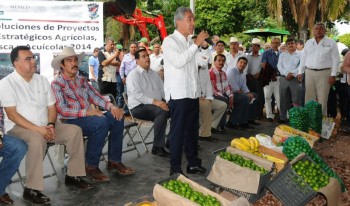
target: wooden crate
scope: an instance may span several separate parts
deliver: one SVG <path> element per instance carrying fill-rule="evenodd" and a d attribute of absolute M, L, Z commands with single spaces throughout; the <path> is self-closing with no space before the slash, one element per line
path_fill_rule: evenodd
<path fill-rule="evenodd" d="M 286 162 L 284 163 L 275 163 L 276 168 L 277 172 L 281 171 L 284 167 L 288 160 L 288 159 L 284 154 L 279 152 L 266 147 L 262 145 L 260 145 L 259 148 L 259 152 L 263 154 L 269 155 L 282 160 Z"/>

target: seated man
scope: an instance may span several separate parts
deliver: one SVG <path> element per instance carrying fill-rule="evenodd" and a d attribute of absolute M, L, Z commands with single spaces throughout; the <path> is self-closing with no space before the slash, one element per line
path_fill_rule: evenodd
<path fill-rule="evenodd" d="M 40 192 L 44 189 L 43 172 L 43 162 L 47 145 L 47 142 L 54 142 L 58 144 L 65 144 L 69 157 L 67 174 L 65 178 L 66 185 L 73 185 L 79 188 L 84 189 L 92 188 L 92 185 L 82 178 L 86 173 L 84 167 L 84 148 L 81 129 L 76 126 L 64 124 L 56 122 L 57 112 L 55 106 L 55 99 L 51 90 L 48 80 L 44 77 L 35 73 L 36 69 L 36 58 L 27 46 L 17 46 L 11 52 L 11 61 L 16 70 L 4 78 L 0 82 L 0 99 L 8 118 L 9 123 L 5 128 L 10 129 L 8 133 L 25 141 L 28 145 L 28 151 L 26 157 L 26 186 L 24 190 L 23 197 L 33 203 L 40 204 L 48 203 L 51 199 Z"/>
<path fill-rule="evenodd" d="M 227 107 L 227 109 L 232 109 L 234 101 L 231 86 L 229 85 L 227 77 L 225 71 L 223 71 L 223 68 L 225 64 L 226 59 L 225 55 L 221 54 L 217 54 L 214 58 L 214 66 L 209 70 L 211 85 L 212 83 L 212 87 L 214 99 L 216 99 L 226 103 Z M 225 112 L 222 117 L 218 127 L 213 129 L 212 128 L 212 132 L 217 133 L 221 133 L 225 132 L 225 127 L 224 129 L 226 122 L 227 112 Z"/>
<path fill-rule="evenodd" d="M 238 59 L 236 67 L 227 69 L 227 75 L 228 81 L 232 89 L 234 96 L 234 104 L 231 116 L 227 124 L 228 127 L 235 128 L 251 128 L 250 124 L 257 125 L 260 124 L 254 121 L 254 114 L 256 103 L 255 98 L 256 100 L 256 94 L 251 92 L 247 87 L 245 74 L 243 72 L 247 65 L 248 61 L 246 57 L 240 57 Z"/>
<path fill-rule="evenodd" d="M 98 167 L 102 151 L 107 135 L 109 139 L 108 152 L 108 163 L 107 168 L 115 170 L 122 175 L 129 175 L 134 173 L 133 169 L 125 166 L 121 161 L 123 141 L 123 132 L 124 126 L 123 111 L 104 99 L 88 82 L 84 77 L 77 75 L 78 71 L 78 66 L 84 57 L 84 53 L 76 54 L 72 47 L 65 47 L 60 54 L 53 59 L 51 63 L 52 68 L 60 71 L 59 73 L 51 84 L 52 89 L 56 99 L 56 106 L 58 113 L 58 118 L 67 124 L 73 124 L 78 126 L 83 130 L 83 135 L 89 137 L 86 154 L 86 170 L 87 174 L 97 181 L 109 181 L 109 177 L 104 174 Z M 104 113 L 98 109 L 92 108 L 91 104 L 105 108 L 106 112 Z"/>
<path fill-rule="evenodd" d="M 218 126 L 222 117 L 226 110 L 227 104 L 224 102 L 213 98 L 213 94 L 212 87 L 210 80 L 208 68 L 211 63 L 211 53 L 207 42 L 203 40 L 201 47 L 196 54 L 196 61 L 198 68 L 198 72 L 200 84 L 200 93 L 199 104 L 200 108 L 199 115 L 199 121 L 200 125 L 199 132 L 199 140 L 212 141 L 218 140 L 216 138 L 212 137 L 212 133 L 224 133 L 216 129 Z"/>
<path fill-rule="evenodd" d="M 164 149 L 165 145 L 165 132 L 167 125 L 168 112 L 169 110 L 168 106 L 164 100 L 164 89 L 163 82 L 156 71 L 150 69 L 150 59 L 146 49 L 141 49 L 135 52 L 135 56 L 137 67 L 129 73 L 126 83 L 128 87 L 127 93 L 128 95 L 128 105 L 134 117 L 145 120 L 152 121 L 154 122 L 154 141 L 152 150 L 152 154 L 167 157 L 169 156 L 169 153 Z"/>
<path fill-rule="evenodd" d="M 27 144 L 23 141 L 9 135 L 4 134 L 4 127 L 3 110 L 0 106 L 0 157 L 2 157 L 2 160 L 0 164 L 0 205 L 12 205 L 13 201 L 9 195 L 9 194 L 5 192 L 5 189 L 10 182 L 12 177 L 16 172 L 19 167 L 22 160 L 27 151 Z"/>

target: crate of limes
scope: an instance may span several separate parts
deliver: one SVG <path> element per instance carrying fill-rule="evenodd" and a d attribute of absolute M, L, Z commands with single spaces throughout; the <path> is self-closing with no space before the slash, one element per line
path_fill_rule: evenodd
<path fill-rule="evenodd" d="M 207 179 L 213 183 L 216 186 L 232 193 L 237 196 L 246 198 L 249 202 L 253 203 L 265 195 L 267 190 L 266 185 L 270 180 L 272 176 L 272 172 L 274 171 L 275 167 L 274 163 L 269 161 L 265 159 L 243 151 L 238 150 L 234 148 L 223 148 L 213 152 L 211 161 L 211 165 L 207 173 Z M 234 179 L 232 178 L 238 178 L 243 181 L 245 179 L 249 180 L 250 178 L 246 176 L 248 174 L 244 171 L 252 171 L 259 172 L 260 174 L 259 182 L 257 184 L 257 193 L 242 191 L 242 187 L 238 187 L 231 185 L 225 186 L 218 181 L 214 181 L 210 176 L 214 175 L 211 174 L 212 170 L 216 170 L 219 168 L 213 168 L 216 163 L 218 157 L 222 158 L 221 159 L 229 161 L 235 165 L 240 167 L 243 169 L 238 173 L 232 174 L 232 176 L 226 178 Z M 268 170 L 266 164 L 263 166 L 255 162 L 258 159 L 268 164 Z M 227 167 L 223 167 L 229 170 L 233 168 Z M 238 153 L 234 153 L 233 151 L 239 151 Z M 226 173 L 225 171 L 220 171 Z M 223 180 L 222 182 L 227 181 Z"/>
<path fill-rule="evenodd" d="M 159 205 L 167 205 L 171 206 L 176 205 L 189 205 L 212 206 L 225 206 L 232 205 L 233 202 L 230 201 L 208 189 L 189 179 L 182 175 L 177 174 L 159 181 L 158 181 L 153 191 L 153 195 L 155 199 Z M 245 205 L 244 203 L 240 205 Z"/>
<path fill-rule="evenodd" d="M 273 179 L 267 186 L 270 191 L 286 206 L 305 205 L 313 198 L 317 195 L 318 191 L 329 184 L 330 178 L 322 169 L 319 164 L 315 163 L 310 157 L 303 153 L 290 163 L 286 165 L 284 169 L 277 174 Z"/>

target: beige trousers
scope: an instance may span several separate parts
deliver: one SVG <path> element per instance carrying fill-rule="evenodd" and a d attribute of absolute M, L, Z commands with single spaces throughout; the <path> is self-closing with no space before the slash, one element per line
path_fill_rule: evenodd
<path fill-rule="evenodd" d="M 199 136 L 203 137 L 207 137 L 211 136 L 211 128 L 217 128 L 224 113 L 225 113 L 227 106 L 225 102 L 218 100 L 214 99 L 211 101 L 207 99 L 206 99 L 198 101 L 200 102 L 199 122 L 200 122 Z"/>
<path fill-rule="evenodd" d="M 211 132 L 212 114 L 212 105 L 210 100 L 206 99 L 200 99 L 199 102 L 199 109 L 200 107 L 199 114 L 199 121 L 200 125 L 199 132 L 199 136 L 203 137 L 207 137 L 211 136 Z"/>
<path fill-rule="evenodd" d="M 327 116 L 327 104 L 329 91 L 330 89 L 329 78 L 331 74 L 331 69 L 324 70 L 320 71 L 316 71 L 307 69 L 305 71 L 305 103 L 306 103 L 310 100 L 317 100 L 322 106 L 322 112 L 324 116 Z"/>
<path fill-rule="evenodd" d="M 221 119 L 225 112 L 227 108 L 227 104 L 225 102 L 215 99 L 213 99 L 212 102 L 212 112 L 213 110 L 212 118 L 212 122 L 211 127 L 213 128 L 217 128 L 221 120 Z"/>
<path fill-rule="evenodd" d="M 16 125 L 11 129 L 8 133 L 17 137 L 25 141 L 28 145 L 28 151 L 26 155 L 25 169 L 26 173 L 26 187 L 40 191 L 44 189 L 43 170 L 43 161 L 45 154 L 47 143 L 41 134 L 32 131 Z M 81 129 L 78 126 L 56 122 L 55 133 L 56 136 L 54 142 L 57 144 L 65 144 L 67 152 L 69 156 L 68 167 L 67 175 L 72 176 L 86 176 L 83 138 Z"/>

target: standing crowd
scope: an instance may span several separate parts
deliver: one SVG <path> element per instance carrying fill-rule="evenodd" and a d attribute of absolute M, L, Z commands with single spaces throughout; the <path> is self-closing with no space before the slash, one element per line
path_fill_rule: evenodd
<path fill-rule="evenodd" d="M 170 159 L 170 175 L 178 173 L 183 174 L 182 165 L 182 153 L 187 159 L 186 174 L 205 174 L 206 169 L 198 155 L 198 140 L 218 141 L 211 133 L 221 134 L 226 132 L 226 128 L 235 129 L 250 129 L 259 124 L 256 120 L 262 120 L 265 111 L 267 121 L 288 122 L 288 110 L 294 106 L 301 106 L 309 100 L 317 100 L 321 103 L 323 115 L 335 117 L 338 94 L 342 118 L 350 125 L 349 106 L 347 96 L 350 96 L 350 54 L 345 50 L 339 51 L 336 41 L 325 36 L 326 30 L 324 23 L 317 23 L 314 27 L 314 37 L 306 42 L 303 49 L 303 42 L 289 37 L 283 46 L 279 38 L 273 38 L 263 52 L 260 38 L 253 38 L 248 52 L 236 37 L 231 37 L 229 43 L 229 51 L 225 50 L 226 43 L 216 35 L 211 38 L 213 45 L 208 44 L 209 33 L 202 31 L 193 38 L 195 19 L 191 9 L 184 7 L 179 7 L 174 16 L 175 32 L 164 39 L 162 44 L 156 43 L 149 47 L 147 38 L 131 43 L 127 52 L 111 38 L 107 38 L 103 49 L 95 48 L 89 60 L 89 79 L 79 75 L 79 64 L 84 57 L 84 53 L 78 54 L 70 47 L 66 47 L 51 61 L 51 67 L 58 72 L 51 84 L 46 78 L 36 73 L 36 58 L 27 46 L 18 46 L 11 51 L 11 61 L 16 70 L 0 81 L 0 122 L 0 156 L 3 158 L 0 165 L 0 204 L 13 204 L 12 198 L 4 191 L 26 154 L 26 179 L 23 198 L 33 203 L 41 204 L 50 202 L 50 198 L 42 193 L 44 188 L 43 173 L 43 161 L 48 143 L 64 144 L 69 157 L 64 184 L 90 190 L 93 186 L 85 176 L 99 182 L 109 181 L 109 177 L 100 170 L 99 164 L 106 138 L 108 138 L 108 156 L 107 169 L 122 175 L 131 175 L 135 173 L 134 169 L 123 164 L 122 158 L 124 115 L 130 113 L 137 118 L 154 122 L 154 138 L 152 154 Z M 116 105 L 103 98 L 104 94 L 112 94 L 116 100 Z M 165 134 L 169 118 L 171 128 L 167 139 Z M 83 136 L 87 137 L 87 146 L 84 152 Z"/>

